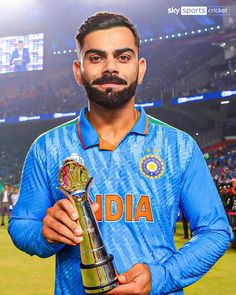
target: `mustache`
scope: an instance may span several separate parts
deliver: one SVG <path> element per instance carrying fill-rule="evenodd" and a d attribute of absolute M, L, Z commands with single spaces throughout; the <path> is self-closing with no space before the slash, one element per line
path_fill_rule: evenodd
<path fill-rule="evenodd" d="M 97 79 L 92 82 L 92 85 L 109 84 L 114 84 L 127 85 L 127 83 L 124 79 L 117 77 L 119 76 L 111 75 L 105 75 Z"/>

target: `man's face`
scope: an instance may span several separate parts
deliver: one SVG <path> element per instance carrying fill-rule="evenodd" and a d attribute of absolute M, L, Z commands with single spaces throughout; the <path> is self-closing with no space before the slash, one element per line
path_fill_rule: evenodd
<path fill-rule="evenodd" d="M 116 27 L 105 30 L 98 30 L 87 35 L 84 39 L 84 44 L 81 53 L 81 62 L 75 61 L 74 66 L 74 71 L 77 82 L 85 88 L 89 100 L 105 108 L 110 109 L 118 107 L 129 101 L 134 95 L 138 83 L 141 83 L 145 70 L 145 60 L 143 59 L 138 60 L 138 51 L 133 34 L 127 27 Z"/>
<path fill-rule="evenodd" d="M 18 48 L 21 49 L 25 48 L 24 47 L 24 42 L 19 42 L 18 44 Z"/>
<path fill-rule="evenodd" d="M 18 188 L 14 188 L 13 192 L 15 193 L 13 194 L 17 194 L 18 192 Z"/>

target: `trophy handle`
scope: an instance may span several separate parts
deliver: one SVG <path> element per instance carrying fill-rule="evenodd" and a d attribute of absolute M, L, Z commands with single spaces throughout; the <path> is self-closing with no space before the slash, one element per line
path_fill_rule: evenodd
<path fill-rule="evenodd" d="M 95 178 L 91 177 L 88 182 L 85 188 L 85 190 L 87 194 L 88 195 L 89 195 L 91 187 L 94 181 L 94 179 Z"/>

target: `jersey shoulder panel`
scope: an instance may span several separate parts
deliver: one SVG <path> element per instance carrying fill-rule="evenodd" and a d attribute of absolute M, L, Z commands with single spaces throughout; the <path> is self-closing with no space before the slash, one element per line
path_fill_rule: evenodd
<path fill-rule="evenodd" d="M 175 127 L 170 125 L 165 122 L 153 117 L 149 115 L 148 114 L 148 118 L 149 124 L 150 122 L 152 126 L 156 126 L 162 128 L 166 129 L 164 128 L 166 128 L 170 130 L 181 132 L 185 132 Z"/>
<path fill-rule="evenodd" d="M 44 141 L 46 137 L 49 137 L 54 135 L 55 133 L 60 132 L 64 132 L 74 126 L 79 122 L 79 117 L 77 117 L 73 119 L 60 125 L 54 127 L 46 131 L 40 135 L 34 140 L 33 144 L 37 143 L 35 142 L 40 142 Z"/>
<path fill-rule="evenodd" d="M 57 126 L 43 133 L 36 138 L 32 144 L 30 150 L 33 150 L 35 154 L 40 154 L 46 156 L 47 151 L 49 151 L 57 146 L 61 143 L 66 141 L 68 137 L 73 136 L 77 129 L 77 125 L 79 121 L 79 117 L 76 117 L 76 118 L 67 122 Z"/>
<path fill-rule="evenodd" d="M 185 171 L 193 155 L 195 149 L 196 149 L 197 145 L 196 141 L 192 137 L 192 136 L 185 132 L 166 123 L 153 117 L 148 116 L 149 124 L 150 136 L 158 139 L 158 140 L 165 151 L 171 151 L 171 155 L 174 155 L 179 158 L 179 164 L 182 171 Z"/>
<path fill-rule="evenodd" d="M 191 135 L 190 135 L 184 131 L 177 128 L 165 122 L 155 118 L 149 115 L 148 116 L 148 120 L 151 125 L 154 129 L 154 130 L 157 129 L 165 133 L 168 132 L 176 134 L 182 137 L 186 140 L 188 139 L 189 141 L 194 142 L 194 140 Z"/>

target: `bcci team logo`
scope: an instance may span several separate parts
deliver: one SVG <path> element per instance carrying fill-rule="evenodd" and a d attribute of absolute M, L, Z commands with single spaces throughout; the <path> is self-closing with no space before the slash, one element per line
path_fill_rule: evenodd
<path fill-rule="evenodd" d="M 165 168 L 164 162 L 163 162 L 159 156 L 153 154 L 149 154 L 141 159 L 139 164 L 139 168 L 142 174 L 147 177 L 153 179 L 154 179 L 158 178 L 164 174 Z"/>

